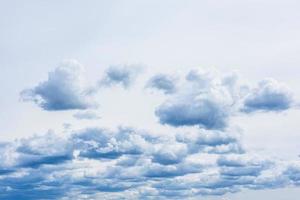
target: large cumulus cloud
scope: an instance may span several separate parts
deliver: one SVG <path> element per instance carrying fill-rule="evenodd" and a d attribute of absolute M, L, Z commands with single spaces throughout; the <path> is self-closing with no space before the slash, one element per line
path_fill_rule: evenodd
<path fill-rule="evenodd" d="M 184 126 L 196 126 L 208 129 L 217 129 L 221 130 L 227 127 L 230 117 L 242 113 L 247 113 L 257 111 L 282 111 L 291 108 L 293 104 L 292 92 L 286 85 L 273 79 L 266 79 L 262 81 L 255 87 L 251 87 L 250 85 L 243 83 L 235 73 L 223 75 L 217 71 L 208 70 L 192 70 L 186 75 L 185 80 L 175 93 L 169 96 L 167 100 L 158 107 L 155 112 L 156 115 L 159 119 L 160 123 L 170 125 L 175 127 Z"/>
<path fill-rule="evenodd" d="M 23 100 L 32 101 L 42 108 L 46 110 L 53 111 L 59 110 L 82 109 L 86 109 L 95 106 L 89 98 L 88 90 L 84 87 L 82 74 L 83 70 L 83 66 L 74 60 L 66 60 L 61 63 L 54 71 L 49 72 L 47 80 L 38 84 L 38 85 L 31 89 L 27 89 L 21 92 L 21 96 Z"/>
<path fill-rule="evenodd" d="M 218 73 L 211 71 L 197 71 L 193 70 L 188 73 L 185 84 L 181 88 L 156 110 L 155 114 L 158 116 L 161 123 L 176 126 L 197 126 L 209 129 L 224 129 L 228 122 L 228 117 L 234 112 L 237 98 L 240 94 L 236 90 L 234 80 L 235 76 L 227 77 L 218 77 Z"/>
<path fill-rule="evenodd" d="M 51 133 L 40 136 L 35 136 L 0 145 L 0 192 L 0 198 L 7 199 L 91 199 L 95 198 L 118 199 L 163 199 L 194 198 L 207 195 L 220 195 L 230 192 L 235 192 L 245 189 L 258 189 L 282 187 L 299 184 L 300 167 L 299 162 L 283 163 L 279 160 L 272 159 L 246 153 L 239 142 L 239 134 L 216 131 L 197 130 L 166 135 L 153 134 L 146 131 L 120 127 L 114 130 L 99 128 L 89 128 L 78 131 L 67 137 L 63 138 Z"/>

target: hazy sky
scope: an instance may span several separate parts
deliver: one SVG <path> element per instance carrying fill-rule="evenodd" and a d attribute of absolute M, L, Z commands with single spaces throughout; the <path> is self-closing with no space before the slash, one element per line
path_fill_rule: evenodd
<path fill-rule="evenodd" d="M 198 125 L 201 117 L 201 129 L 238 130 L 241 143 L 248 152 L 272 157 L 277 156 L 283 162 L 298 162 L 300 143 L 299 109 L 300 85 L 299 72 L 300 58 L 298 54 L 300 50 L 300 2 L 293 0 L 247 0 L 243 1 L 231 0 L 218 1 L 214 0 L 197 1 L 193 0 L 159 0 L 63 1 L 0 1 L 0 90 L 2 94 L 0 101 L 0 145 L 5 142 L 13 144 L 13 140 L 43 135 L 50 131 L 63 138 L 68 137 L 75 132 L 93 127 L 115 128 L 119 126 L 126 126 L 163 134 L 189 129 L 181 126 Z M 185 79 L 190 70 L 217 71 L 219 78 L 207 76 L 204 80 L 195 73 L 196 78 L 206 83 L 210 79 L 222 80 L 228 74 L 235 72 L 242 84 L 249 85 L 250 91 L 261 92 L 260 96 L 246 96 L 242 103 L 249 111 L 242 112 L 236 111 L 239 107 L 221 109 L 220 104 L 226 103 L 221 89 L 221 96 L 207 106 L 212 109 L 203 114 L 197 112 L 198 107 L 189 107 L 196 102 L 191 100 L 198 91 L 198 86 L 185 84 Z M 222 196 L 206 196 L 202 199 L 249 199 L 295 200 L 300 194 L 298 187 L 288 189 L 278 185 L 278 189 L 248 190 L 244 188 L 239 192 Z M 206 114 L 214 111 L 219 112 L 214 119 L 222 124 L 212 124 L 204 119 Z M 82 98 L 83 92 L 90 93 L 93 104 Z M 69 65 L 81 68 L 80 75 L 68 68 Z M 181 121 L 177 117 L 179 111 L 188 118 Z M 23 90 L 31 92 L 26 100 L 21 94 Z M 0 165 L 0 178 L 2 170 L 14 165 Z M 272 81 L 259 85 L 266 78 L 272 78 Z M 188 104 L 176 113 L 176 108 L 184 104 Z M 213 92 L 212 97 L 201 97 L 208 101 L 215 97 Z M 300 167 L 299 176 L 294 186 L 300 183 Z M 156 74 L 165 75 L 151 79 Z M 265 99 L 272 101 L 267 106 Z M 0 188 L 5 186 L 0 180 Z M 291 101 L 287 93 L 293 96 Z M 151 86 L 150 79 L 155 82 Z M 186 109 L 192 109 L 186 114 Z"/>

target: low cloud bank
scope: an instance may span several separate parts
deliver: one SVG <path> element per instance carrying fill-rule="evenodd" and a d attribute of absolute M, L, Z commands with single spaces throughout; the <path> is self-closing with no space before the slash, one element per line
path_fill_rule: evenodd
<path fill-rule="evenodd" d="M 128 199 L 138 198 L 143 199 L 159 198 L 164 199 L 196 197 L 206 195 L 221 195 L 231 192 L 237 192 L 243 189 L 260 189 L 286 187 L 300 184 L 300 162 L 285 162 L 271 158 L 265 158 L 247 153 L 239 142 L 239 134 L 219 131 L 198 130 L 171 134 L 167 136 L 156 136 L 146 131 L 136 130 L 132 128 L 119 128 L 115 130 L 110 130 L 98 128 L 89 128 L 74 133 L 67 138 L 62 138 L 52 133 L 20 140 L 10 143 L 0 144 L 0 192 L 0 197 L 4 199 L 22 198 L 27 199 L 71 199 L 75 197 L 79 199 L 105 197 L 113 199 L 123 198 Z"/>

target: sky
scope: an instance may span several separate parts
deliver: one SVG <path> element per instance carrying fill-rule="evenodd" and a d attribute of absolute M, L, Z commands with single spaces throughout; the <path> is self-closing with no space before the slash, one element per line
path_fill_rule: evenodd
<path fill-rule="evenodd" d="M 0 101 L 0 192 L 0 199 L 71 199 L 75 197 L 81 199 L 199 199 L 216 200 L 255 199 L 294 200 L 300 195 L 299 126 L 300 81 L 299 76 L 300 24 L 299 2 L 295 0 L 249 0 L 241 1 L 233 0 L 215 1 L 178 0 L 80 1 L 13 1 L 0 1 L 0 90 L 2 94 Z"/>

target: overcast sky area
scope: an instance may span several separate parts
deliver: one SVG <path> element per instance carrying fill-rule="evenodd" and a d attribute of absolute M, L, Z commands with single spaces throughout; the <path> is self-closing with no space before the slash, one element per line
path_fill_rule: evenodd
<path fill-rule="evenodd" d="M 222 1 L 212 0 L 165 0 L 57 1 L 14 1 L 0 0 L 0 90 L 2 94 L 0 100 L 0 199 L 192 199 L 215 200 L 296 200 L 300 195 L 300 86 L 300 37 L 300 2 L 295 0 L 226 0 Z"/>

